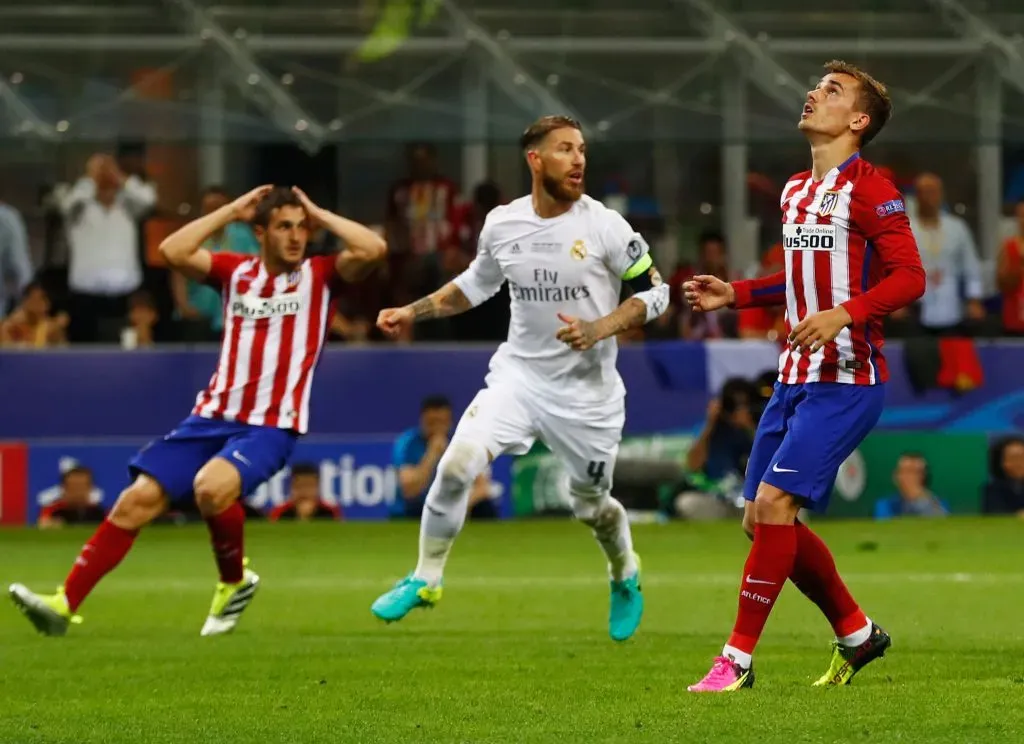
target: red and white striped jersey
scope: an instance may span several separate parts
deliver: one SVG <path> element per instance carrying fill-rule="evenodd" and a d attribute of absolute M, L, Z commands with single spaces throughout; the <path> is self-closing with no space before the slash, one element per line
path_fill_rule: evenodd
<path fill-rule="evenodd" d="M 224 332 L 218 365 L 207 388 L 199 394 L 192 413 L 207 418 L 288 429 L 304 435 L 309 426 L 309 403 L 313 372 L 321 354 L 334 310 L 336 293 L 341 281 L 334 269 L 334 258 L 325 256 L 306 258 L 295 271 L 285 274 L 271 275 L 259 257 L 222 253 L 213 254 L 208 283 L 222 291 L 224 312 Z"/>
<path fill-rule="evenodd" d="M 787 333 L 808 316 L 843 305 L 853 320 L 833 341 L 815 352 L 794 349 L 787 343 L 781 354 L 779 381 L 785 383 L 833 382 L 866 385 L 880 384 L 889 378 L 883 353 L 882 321 L 886 315 L 915 301 L 924 293 L 925 275 L 900 193 L 892 183 L 856 154 L 815 182 L 810 171 L 795 175 L 785 186 L 781 200 L 785 270 L 771 276 L 734 283 L 737 308 L 785 304 Z"/>

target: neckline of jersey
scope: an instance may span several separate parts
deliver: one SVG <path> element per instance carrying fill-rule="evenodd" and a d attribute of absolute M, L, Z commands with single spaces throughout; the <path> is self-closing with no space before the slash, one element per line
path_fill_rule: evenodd
<path fill-rule="evenodd" d="M 840 174 L 861 157 L 859 151 L 855 151 L 849 158 L 829 171 L 819 180 L 815 180 L 812 174 L 812 183 L 815 185 L 819 185 L 829 178 L 830 175 L 834 170 L 838 176 Z"/>

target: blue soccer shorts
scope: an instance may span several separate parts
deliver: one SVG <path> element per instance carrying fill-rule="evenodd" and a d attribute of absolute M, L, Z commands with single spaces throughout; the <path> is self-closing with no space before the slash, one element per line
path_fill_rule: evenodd
<path fill-rule="evenodd" d="M 772 396 L 760 419 L 747 467 L 744 494 L 747 501 L 754 501 L 759 483 L 764 482 L 802 499 L 805 506 L 819 512 L 825 511 L 840 467 L 878 422 L 884 405 L 884 384 L 870 386 L 833 383 L 784 384 L 776 382 Z"/>
<path fill-rule="evenodd" d="M 296 432 L 272 427 L 258 426 L 205 418 L 193 415 L 186 419 L 167 435 L 151 442 L 136 454 L 129 464 L 129 470 L 133 478 L 140 473 L 148 474 L 159 483 L 172 501 L 181 500 L 192 495 L 195 476 L 208 461 L 216 457 L 225 459 L 237 468 L 241 476 L 243 497 L 249 495 L 286 465 L 293 452 L 297 439 Z"/>

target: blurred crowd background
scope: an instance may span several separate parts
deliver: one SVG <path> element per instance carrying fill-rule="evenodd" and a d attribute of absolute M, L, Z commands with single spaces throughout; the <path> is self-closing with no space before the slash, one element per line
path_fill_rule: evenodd
<path fill-rule="evenodd" d="M 734 279 L 780 268 L 778 197 L 788 175 L 807 167 L 807 147 L 795 127 L 803 97 L 831 57 L 860 63 L 890 86 L 896 117 L 867 155 L 902 189 L 930 279 L 920 307 L 891 320 L 891 335 L 999 336 L 1024 333 L 1024 15 L 1012 0 L 961 3 L 950 0 L 836 0 L 824 12 L 791 0 L 638 0 L 569 0 L 553 5 L 535 0 L 343 0 L 332 4 L 262 0 L 122 0 L 116 3 L 55 2 L 0 6 L 0 309 L 3 345 L 32 347 L 101 342 L 129 347 L 217 340 L 220 304 L 211 291 L 170 277 L 155 248 L 177 226 L 257 183 L 299 184 L 321 203 L 386 233 L 391 252 L 388 269 L 347 295 L 331 329 L 335 341 L 379 343 L 373 324 L 377 309 L 424 295 L 466 267 L 486 212 L 529 188 L 515 137 L 538 113 L 571 113 L 583 121 L 590 144 L 588 192 L 620 212 L 647 237 L 674 288 L 695 271 Z M 667 316 L 626 340 L 778 337 L 782 317 L 761 310 L 694 319 L 678 303 Z M 500 340 L 508 322 L 504 292 L 474 314 L 417 328 L 415 340 Z M 239 223 L 210 241 L 215 250 L 256 251 L 250 228 Z M 313 250 L 338 249 L 320 234 Z"/>

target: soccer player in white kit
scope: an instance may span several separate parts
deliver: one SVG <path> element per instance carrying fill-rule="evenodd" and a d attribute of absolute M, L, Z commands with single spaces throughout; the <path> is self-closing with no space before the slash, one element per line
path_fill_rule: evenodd
<path fill-rule="evenodd" d="M 373 604 L 372 613 L 388 622 L 398 621 L 414 608 L 433 606 L 441 598 L 443 569 L 452 544 L 464 523 L 470 485 L 497 455 L 527 453 L 537 438 L 544 442 L 567 469 L 574 516 L 591 528 L 608 561 L 611 580 L 610 636 L 619 642 L 633 636 L 643 612 L 639 565 L 624 508 L 610 493 L 623 426 L 625 388 L 616 368 L 617 333 L 642 325 L 663 313 L 669 305 L 669 290 L 653 264 L 647 243 L 620 215 L 584 194 L 586 147 L 579 123 L 566 116 L 547 116 L 530 125 L 520 140 L 532 175 L 532 193 L 491 211 L 482 227 L 477 255 L 467 270 L 439 290 L 405 307 L 381 310 L 377 326 L 393 337 L 411 323 L 466 312 L 494 295 L 507 280 L 512 301 L 508 339 L 493 355 L 485 384 L 465 412 L 437 468 L 422 514 L 417 568 Z M 619 305 L 622 282 L 631 285 L 633 295 Z"/>

